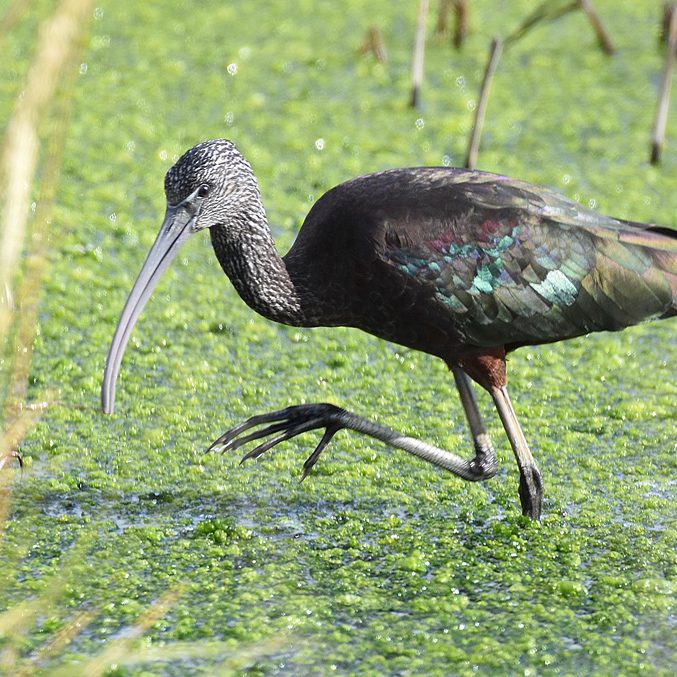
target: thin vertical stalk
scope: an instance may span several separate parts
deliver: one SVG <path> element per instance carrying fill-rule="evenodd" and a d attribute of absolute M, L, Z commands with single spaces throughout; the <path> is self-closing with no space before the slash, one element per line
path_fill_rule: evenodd
<path fill-rule="evenodd" d="M 668 33 L 667 50 L 659 94 L 655 120 L 652 132 L 650 162 L 655 165 L 659 163 L 665 138 L 675 57 L 677 53 L 677 4 L 672 4 Z"/>
<path fill-rule="evenodd" d="M 420 0 L 419 4 L 412 62 L 412 89 L 411 93 L 410 106 L 414 108 L 418 107 L 420 103 L 423 74 L 426 28 L 426 22 L 429 5 L 429 0 Z"/>
<path fill-rule="evenodd" d="M 471 169 L 476 168 L 478 156 L 481 134 L 486 111 L 491 84 L 502 53 L 503 45 L 502 39 L 494 38 L 491 44 L 489 58 L 486 66 L 481 88 L 478 102 L 475 113 L 475 117 L 466 157 L 465 166 Z"/>

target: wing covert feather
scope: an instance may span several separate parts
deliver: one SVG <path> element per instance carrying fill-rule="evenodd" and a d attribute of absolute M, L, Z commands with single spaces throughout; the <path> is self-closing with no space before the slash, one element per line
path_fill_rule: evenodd
<path fill-rule="evenodd" d="M 474 209 L 439 236 L 420 240 L 407 246 L 386 246 L 384 258 L 409 278 L 430 286 L 435 300 L 451 314 L 460 334 L 474 345 L 519 345 L 552 341 L 601 330 L 614 330 L 662 315 L 673 301 L 670 282 L 655 264 L 652 246 L 655 242 L 653 235 L 629 224 L 588 211 L 563 198 L 546 205 L 525 197 L 522 187 L 517 191 L 497 190 L 495 183 L 488 192 L 497 200 L 492 205 L 483 191 L 479 197 L 474 183 L 472 190 Z M 567 220 L 553 220 L 555 214 Z"/>

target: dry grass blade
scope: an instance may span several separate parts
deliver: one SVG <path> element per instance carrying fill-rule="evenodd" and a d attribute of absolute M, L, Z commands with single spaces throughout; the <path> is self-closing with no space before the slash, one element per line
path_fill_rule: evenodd
<path fill-rule="evenodd" d="M 208 674 L 214 677 L 239 675 L 255 662 L 288 646 L 291 638 L 286 635 L 279 635 L 249 644 L 233 646 L 233 642 L 212 640 L 176 642 L 154 646 L 125 646 L 125 652 L 117 655 L 114 662 L 102 661 L 103 653 L 87 663 L 68 664 L 50 671 L 50 677 L 69 677 L 74 674 L 96 675 L 103 674 L 115 666 L 140 666 L 148 663 L 194 660 L 212 661 Z"/>
<path fill-rule="evenodd" d="M 80 55 L 92 0 L 64 0 L 53 16 L 43 24 L 34 61 L 30 69 L 23 97 L 18 102 L 8 128 L 3 157 L 6 194 L 4 218 L 0 234 L 5 260 L 4 277 L 5 299 L 9 300 L 13 266 L 18 265 L 15 258 L 23 247 L 23 234 L 26 228 L 27 210 L 21 213 L 21 204 L 25 205 L 35 169 L 39 127 L 43 126 L 50 98 L 56 93 L 61 72 L 66 72 L 67 76 L 62 96 L 57 98 L 59 105 L 52 116 L 54 123 L 49 130 L 48 139 L 30 242 L 22 279 L 16 298 L 16 309 L 0 300 L 0 346 L 7 349 L 6 367 L 3 372 L 0 391 L 7 394 L 5 401 L 0 401 L 7 433 L 0 435 L 0 459 L 7 460 L 28 430 L 26 423 L 34 421 L 34 415 L 27 415 L 24 403 L 36 326 L 37 306 L 43 277 L 47 264 L 47 233 L 54 204 L 72 98 L 71 94 L 77 75 L 75 67 Z M 4 339 L 13 321 L 11 349 Z M 12 193 L 10 187 L 19 182 L 24 187 L 17 193 Z M 55 32 L 69 27 L 69 32 L 62 38 Z"/>
<path fill-rule="evenodd" d="M 17 456 L 15 449 L 30 429 L 42 407 L 25 406 L 26 387 L 36 326 L 37 302 L 47 261 L 45 230 L 49 224 L 59 172 L 72 91 L 76 76 L 75 64 L 82 47 L 82 39 L 93 2 L 89 0 L 64 0 L 50 19 L 44 22 L 38 38 L 35 58 L 30 68 L 25 87 L 8 124 L 2 158 L 1 191 L 4 195 L 4 209 L 0 223 L 0 279 L 0 349 L 7 349 L 8 355 L 0 391 L 8 395 L 2 403 L 4 432 L 0 429 L 0 461 L 2 465 Z M 0 634 L 4 635 L 0 666 L 16 675 L 18 647 L 31 626 L 62 594 L 72 552 L 60 572 L 37 599 L 23 602 L 0 615 Z M 10 304 L 10 290 L 18 265 L 18 258 L 23 246 L 28 214 L 28 201 L 37 164 L 39 145 L 38 133 L 65 70 L 70 75 L 61 100 L 63 104 L 55 113 L 56 125 L 51 129 L 38 197 L 32 245 L 14 308 Z M 4 534 L 10 506 L 12 474 L 3 471 L 0 506 L 0 537 Z M 11 563 L 21 558 L 21 546 L 5 555 L 6 577 L 11 570 Z M 20 14 L 24 4 L 16 2 L 11 9 Z M 62 639 L 77 631 L 66 627 Z M 12 344 L 7 341 L 10 325 L 12 329 Z M 75 546 L 76 557 L 82 548 Z M 2 21 L 8 21 L 9 11 Z"/>
<path fill-rule="evenodd" d="M 165 593 L 151 605 L 146 610 L 137 620 L 135 624 L 126 629 L 123 637 L 110 641 L 104 650 L 83 665 L 78 666 L 77 673 L 94 677 L 105 674 L 110 668 L 119 664 L 129 662 L 131 657 L 135 655 L 134 646 L 137 640 L 157 621 L 167 614 L 184 592 L 184 588 L 180 586 Z M 72 675 L 75 667 L 71 665 L 58 670 L 53 671 L 52 675 Z"/>
<path fill-rule="evenodd" d="M 30 201 L 30 192 L 37 162 L 39 148 L 38 125 L 46 106 L 53 97 L 64 66 L 67 62 L 93 4 L 90 0 L 63 0 L 56 12 L 41 28 L 36 56 L 28 73 L 26 85 L 17 101 L 13 114 L 7 126 L 6 139 L 0 166 L 2 185 L 0 191 L 5 197 L 0 225 L 0 290 L 11 289 L 24 241 Z M 11 317 L 8 295 L 4 292 L 0 304 L 0 345 L 4 339 Z"/>
<path fill-rule="evenodd" d="M 41 593 L 35 598 L 23 601 L 0 614 L 0 636 L 3 640 L 0 652 L 0 674 L 17 674 L 21 667 L 18 656 L 18 648 L 24 640 L 25 636 L 41 616 L 50 612 L 67 591 L 79 563 L 86 557 L 87 548 L 94 538 L 91 530 L 84 528 L 81 533 L 79 539 L 64 555 L 60 562 L 58 571 L 47 581 Z M 77 621 L 77 618 L 64 629 L 64 633 L 70 633 L 71 639 L 80 629 L 68 631 L 68 627 Z"/>
<path fill-rule="evenodd" d="M 34 674 L 35 670 L 35 664 L 42 664 L 54 655 L 59 653 L 92 622 L 96 614 L 96 610 L 86 610 L 78 613 L 72 618 L 58 631 L 54 635 L 51 640 L 36 652 L 29 664 L 15 673 L 16 677 L 28 676 Z"/>

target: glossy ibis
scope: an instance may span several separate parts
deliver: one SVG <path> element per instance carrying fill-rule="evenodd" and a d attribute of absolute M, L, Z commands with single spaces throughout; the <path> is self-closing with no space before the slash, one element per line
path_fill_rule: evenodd
<path fill-rule="evenodd" d="M 102 389 L 103 411 L 113 412 L 116 378 L 130 333 L 159 278 L 190 235 L 208 228 L 218 261 L 246 304 L 267 318 L 294 326 L 352 326 L 396 343 L 440 357 L 453 372 L 474 441 L 475 457 L 469 461 L 329 404 L 305 404 L 254 417 L 224 433 L 209 449 L 230 450 L 258 440 L 245 458 L 256 457 L 279 443 L 311 430 L 322 429 L 325 433 L 304 466 L 304 478 L 336 432 L 343 428 L 358 431 L 420 457 L 469 481 L 483 480 L 494 476 L 498 464 L 473 394 L 469 377 L 490 392 L 517 460 L 520 474 L 519 492 L 524 515 L 540 517 L 543 491 L 541 478 L 510 401 L 506 385 L 506 354 L 522 346 L 553 342 L 603 330 L 617 330 L 643 321 L 677 316 L 677 233 L 668 229 L 606 217 L 547 190 L 498 175 L 461 169 L 426 167 L 389 170 L 353 179 L 328 191 L 313 205 L 290 251 L 282 258 L 276 252 L 252 167 L 229 140 L 204 141 L 185 153 L 164 177 L 167 206 L 164 221 L 123 310 L 109 351 Z"/>

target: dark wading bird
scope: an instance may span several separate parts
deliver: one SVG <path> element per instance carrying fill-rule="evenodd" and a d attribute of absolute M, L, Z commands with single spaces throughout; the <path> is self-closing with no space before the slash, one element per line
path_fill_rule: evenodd
<path fill-rule="evenodd" d="M 103 411 L 113 412 L 116 378 L 130 333 L 159 278 L 191 234 L 208 228 L 216 256 L 245 303 L 268 319 L 296 326 L 351 326 L 396 343 L 440 357 L 452 370 L 473 438 L 476 456 L 469 461 L 330 404 L 303 404 L 251 418 L 220 436 L 209 449 L 227 450 L 260 440 L 244 458 L 256 457 L 281 442 L 311 430 L 324 429 L 321 440 L 304 465 L 304 478 L 336 432 L 342 428 L 353 429 L 420 457 L 469 481 L 485 480 L 496 474 L 497 460 L 471 388 L 471 378 L 490 392 L 517 460 L 520 475 L 519 492 L 524 515 L 539 519 L 543 494 L 542 480 L 510 402 L 506 385 L 506 355 L 520 346 L 548 343 L 603 330 L 618 330 L 639 322 L 677 316 L 677 231 L 605 217 L 547 190 L 517 180 L 478 171 L 428 167 L 390 170 L 356 178 L 331 189 L 313 205 L 290 251 L 282 258 L 276 252 L 252 167 L 229 140 L 213 140 L 199 144 L 184 154 L 165 176 L 167 206 L 164 221 L 123 310 L 109 351 L 102 389 Z"/>

